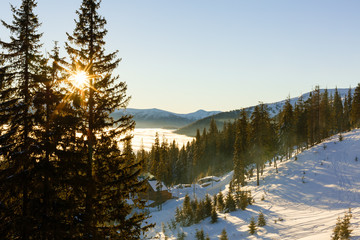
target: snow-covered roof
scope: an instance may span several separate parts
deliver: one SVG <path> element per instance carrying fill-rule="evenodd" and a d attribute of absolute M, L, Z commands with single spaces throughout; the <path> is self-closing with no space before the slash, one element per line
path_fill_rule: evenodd
<path fill-rule="evenodd" d="M 157 191 L 157 186 L 156 186 L 158 182 L 159 181 L 154 180 L 150 180 L 148 181 L 150 185 L 153 189 L 155 191 Z M 163 182 L 162 184 L 161 182 L 161 187 L 160 191 L 168 191 L 168 189 Z"/>
<path fill-rule="evenodd" d="M 207 182 L 216 181 L 216 182 L 220 181 L 220 178 L 219 178 L 215 176 L 209 176 L 202 178 L 198 180 L 198 183 L 201 184 Z"/>

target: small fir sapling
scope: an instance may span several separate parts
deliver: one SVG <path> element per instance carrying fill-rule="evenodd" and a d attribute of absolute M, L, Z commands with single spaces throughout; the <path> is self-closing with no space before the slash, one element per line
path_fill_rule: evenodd
<path fill-rule="evenodd" d="M 258 226 L 261 227 L 265 226 L 266 225 L 266 221 L 263 213 L 261 212 L 260 211 L 258 218 Z"/>
<path fill-rule="evenodd" d="M 340 142 L 343 141 L 343 137 L 341 133 L 339 135 L 339 140 Z"/>
<path fill-rule="evenodd" d="M 205 240 L 205 235 L 203 229 L 199 230 L 196 230 L 196 240 Z"/>
<path fill-rule="evenodd" d="M 249 232 L 252 236 L 253 235 L 255 234 L 257 229 L 256 224 L 253 216 L 250 221 L 250 223 L 248 227 L 249 228 Z"/>
<path fill-rule="evenodd" d="M 221 235 L 219 240 L 228 240 L 226 229 L 224 228 L 222 231 Z"/>
<path fill-rule="evenodd" d="M 185 240 L 186 234 L 183 232 L 178 232 L 177 239 L 178 240 Z"/>

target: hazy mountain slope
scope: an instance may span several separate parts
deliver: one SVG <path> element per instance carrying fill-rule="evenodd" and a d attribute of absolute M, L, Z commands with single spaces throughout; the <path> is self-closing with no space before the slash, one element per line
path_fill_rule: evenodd
<path fill-rule="evenodd" d="M 192 122 L 200 119 L 206 117 L 219 113 L 219 111 L 209 111 L 199 110 L 195 112 L 186 114 L 179 114 L 166 111 L 154 108 L 152 109 L 137 109 L 129 108 L 124 111 L 123 110 L 114 112 L 112 116 L 116 119 L 124 115 L 124 114 L 128 114 L 133 115 L 136 123 L 136 128 L 155 128 L 176 129 L 182 127 Z"/>
<path fill-rule="evenodd" d="M 221 232 L 225 227 L 230 240 L 241 239 L 309 239 L 324 240 L 330 238 L 338 216 L 343 217 L 345 211 L 351 208 L 352 213 L 351 226 L 353 230 L 351 239 L 360 239 L 360 130 L 355 130 L 342 135 L 344 140 L 340 142 L 338 136 L 334 136 L 306 151 L 291 159 L 278 164 L 279 171 L 277 174 L 274 167 L 267 164 L 264 174 L 261 178 L 260 187 L 255 187 L 257 177 L 253 177 L 245 188 L 251 191 L 256 203 L 243 211 L 239 210 L 231 213 L 219 213 L 219 223 L 211 224 L 209 217 L 198 224 L 173 230 L 165 228 L 168 239 L 176 239 L 178 231 L 184 231 L 187 235 L 187 239 L 195 239 L 196 229 L 203 229 L 205 234 L 209 234 L 211 240 L 218 239 Z M 172 189 L 172 193 L 180 198 L 171 200 L 164 204 L 162 212 L 151 209 L 153 217 L 149 221 L 157 223 L 156 227 L 150 234 L 151 236 L 160 235 L 161 239 L 165 239 L 161 231 L 161 222 L 167 223 L 174 217 L 175 209 L 182 204 L 185 194 L 193 195 L 193 187 L 182 189 Z M 221 178 L 220 182 L 205 188 L 198 185 L 195 186 L 197 198 L 203 198 L 207 192 L 211 194 L 221 191 L 226 195 L 232 172 Z M 256 235 L 250 236 L 248 232 L 248 225 L 251 217 L 257 217 L 260 211 L 264 213 L 267 223 L 266 227 L 260 227 Z M 261 201 L 263 195 L 265 200 Z"/>
<path fill-rule="evenodd" d="M 233 121 L 238 118 L 241 110 L 235 110 L 226 112 L 222 112 L 212 116 L 201 119 L 181 128 L 175 132 L 179 134 L 184 134 L 190 136 L 196 136 L 196 129 L 200 129 L 201 133 L 204 128 L 208 128 L 211 118 L 214 118 L 216 122 L 219 129 L 222 129 L 224 122 L 229 121 Z M 277 115 L 281 110 L 284 105 L 286 100 L 283 100 L 278 102 L 272 103 L 266 103 L 271 117 Z M 338 89 L 339 94 L 344 98 L 348 94 L 348 89 Z M 249 116 L 250 116 L 253 111 L 255 106 L 251 106 L 246 108 L 245 109 Z M 300 97 L 295 97 L 290 99 L 290 101 L 293 106 Z M 310 92 L 301 95 L 304 101 L 309 98 Z M 328 89 L 329 96 L 334 94 L 336 89 Z M 322 93 L 325 89 L 321 89 L 320 92 Z"/>

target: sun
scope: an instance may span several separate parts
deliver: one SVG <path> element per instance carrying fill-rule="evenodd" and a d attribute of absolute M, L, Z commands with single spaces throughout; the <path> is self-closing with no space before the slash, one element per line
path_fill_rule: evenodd
<path fill-rule="evenodd" d="M 89 77 L 87 73 L 87 72 L 80 70 L 82 71 L 77 71 L 72 73 L 68 80 L 70 81 L 72 85 L 78 89 L 82 89 L 86 87 L 88 84 Z"/>

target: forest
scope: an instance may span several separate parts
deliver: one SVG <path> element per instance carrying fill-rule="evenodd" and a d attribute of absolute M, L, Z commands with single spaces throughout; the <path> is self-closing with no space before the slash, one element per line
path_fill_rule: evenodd
<path fill-rule="evenodd" d="M 20 7 L 11 6 L 13 20 L 10 24 L 2 20 L 2 24 L 10 33 L 8 42 L 0 40 L 1 51 L 0 57 L 0 239 L 138 239 L 153 225 L 143 222 L 149 217 L 142 210 L 146 203 L 139 198 L 138 194 L 146 191 L 145 181 L 139 178 L 142 163 L 135 161 L 132 154 L 121 149 L 119 142 L 129 141 L 129 133 L 134 127 L 134 122 L 129 115 L 116 120 L 109 116 L 116 109 L 124 109 L 127 105 L 130 98 L 126 95 L 127 85 L 112 73 L 119 64 L 121 59 L 117 57 L 117 51 L 108 53 L 105 46 L 106 20 L 99 13 L 101 0 L 83 0 L 78 10 L 73 33 L 66 33 L 68 39 L 65 45 L 66 56 L 60 56 L 60 46 L 55 42 L 52 52 L 42 52 L 42 35 L 39 31 L 41 24 L 38 16 L 34 13 L 37 6 L 36 0 L 23 0 Z"/>
<path fill-rule="evenodd" d="M 151 151 L 141 149 L 135 157 L 140 161 L 146 162 L 144 171 L 150 172 L 160 181 L 169 186 L 181 183 L 192 183 L 202 177 L 212 175 L 221 175 L 234 169 L 234 182 L 242 186 L 246 185 L 246 177 L 257 175 L 257 186 L 266 163 L 272 165 L 277 168 L 277 162 L 289 158 L 314 145 L 319 143 L 329 136 L 359 127 L 360 111 L 360 83 L 355 89 L 354 95 L 350 87 L 347 95 L 342 99 L 336 88 L 333 96 L 327 90 L 321 91 L 317 85 L 306 100 L 299 98 L 293 107 L 290 103 L 290 98 L 287 99 L 279 114 L 271 118 L 265 104 L 258 104 L 252 113 L 242 110 L 237 120 L 225 123 L 220 132 L 214 119 L 211 120 L 209 129 L 197 130 L 196 136 L 193 141 L 184 146 L 180 147 L 175 142 L 169 143 L 165 138 L 161 143 L 157 135 Z"/>

